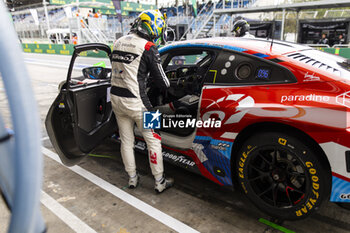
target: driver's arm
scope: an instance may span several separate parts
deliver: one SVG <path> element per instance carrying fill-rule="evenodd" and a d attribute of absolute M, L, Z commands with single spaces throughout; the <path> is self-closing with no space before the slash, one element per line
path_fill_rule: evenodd
<path fill-rule="evenodd" d="M 163 69 L 161 63 L 160 55 L 157 48 L 156 47 L 152 42 L 148 42 L 145 47 L 145 52 L 144 56 L 148 67 L 150 71 L 150 76 L 153 80 L 156 86 L 163 90 L 169 88 L 170 84 L 168 79 L 165 74 Z"/>

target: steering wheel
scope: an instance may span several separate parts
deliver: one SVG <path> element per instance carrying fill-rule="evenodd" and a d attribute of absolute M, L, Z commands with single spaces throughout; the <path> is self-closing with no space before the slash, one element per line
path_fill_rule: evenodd
<path fill-rule="evenodd" d="M 0 61 L 0 69 L 10 108 L 14 131 L 13 135 L 6 130 L 0 114 L 0 188 L 7 204 L 11 212 L 12 212 L 8 232 L 12 233 L 23 232 L 45 232 L 45 226 L 40 209 L 40 198 L 43 166 L 41 148 L 40 119 L 38 115 L 37 104 L 35 100 L 26 68 L 19 43 L 15 43 L 18 39 L 3 1 L 0 1 L 0 30 L 5 32 L 0 34 L 0 51 L 3 57 Z"/>
<path fill-rule="evenodd" d="M 198 81 L 200 76 L 190 74 L 192 75 L 185 76 L 178 79 L 177 84 L 178 87 L 182 87 L 186 93 L 187 94 L 196 94 L 197 91 L 196 90 L 194 86 L 197 85 L 198 85 Z"/>

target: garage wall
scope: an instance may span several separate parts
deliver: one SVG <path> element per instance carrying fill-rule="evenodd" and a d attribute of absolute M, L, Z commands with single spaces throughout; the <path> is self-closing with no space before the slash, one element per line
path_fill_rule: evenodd
<path fill-rule="evenodd" d="M 74 45 L 70 44 L 36 44 L 24 43 L 26 44 L 22 44 L 23 51 L 27 53 L 42 53 L 47 54 L 66 55 L 72 55 L 74 50 Z M 81 56 L 94 57 L 106 57 L 105 53 L 96 51 L 97 52 L 83 52 L 82 51 Z"/>

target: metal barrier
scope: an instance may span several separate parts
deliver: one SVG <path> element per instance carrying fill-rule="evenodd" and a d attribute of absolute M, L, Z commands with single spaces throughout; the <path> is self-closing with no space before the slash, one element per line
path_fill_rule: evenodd
<path fill-rule="evenodd" d="M 24 43 L 23 45 L 22 43 L 23 52 L 28 53 L 38 53 L 47 54 L 66 55 L 72 55 L 74 50 L 74 45 L 70 44 L 38 44 Z M 80 56 L 93 57 L 105 57 L 105 53 L 101 52 L 95 52 L 93 53 L 81 53 Z M 112 45 L 110 45 L 111 47 L 112 49 Z"/>
<path fill-rule="evenodd" d="M 307 46 L 315 48 L 330 48 L 330 46 L 326 44 L 306 44 Z"/>
<path fill-rule="evenodd" d="M 350 46 L 350 44 L 336 44 L 331 47 L 333 48 L 349 48 Z"/>

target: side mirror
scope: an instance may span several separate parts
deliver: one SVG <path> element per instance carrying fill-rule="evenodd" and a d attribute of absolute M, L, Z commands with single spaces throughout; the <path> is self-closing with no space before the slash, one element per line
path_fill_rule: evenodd
<path fill-rule="evenodd" d="M 88 67 L 83 69 L 82 71 L 85 78 L 90 79 L 109 79 L 110 77 L 110 75 L 111 69 L 98 66 L 93 66 L 95 67 Z"/>

